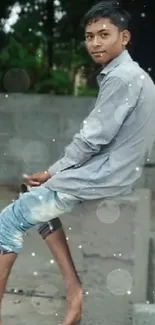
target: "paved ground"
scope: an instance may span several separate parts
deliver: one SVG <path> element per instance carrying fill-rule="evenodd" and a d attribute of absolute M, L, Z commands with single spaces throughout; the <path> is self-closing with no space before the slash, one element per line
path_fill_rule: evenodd
<path fill-rule="evenodd" d="M 7 286 L 7 292 L 3 301 L 3 321 L 4 325 L 25 325 L 29 324 L 38 325 L 53 325 L 60 324 L 62 320 L 65 308 L 64 291 L 62 279 L 60 272 L 53 258 L 45 244 L 34 228 L 25 235 L 23 249 L 14 266 Z M 65 218 L 64 226 L 74 261 L 79 274 L 83 271 L 83 264 L 80 246 L 80 220 L 74 215 Z M 0 210 L 15 198 L 15 193 L 4 189 L 0 189 Z M 155 232 L 155 217 L 152 220 L 151 230 Z M 153 201 L 153 215 L 155 215 L 155 201 Z"/>

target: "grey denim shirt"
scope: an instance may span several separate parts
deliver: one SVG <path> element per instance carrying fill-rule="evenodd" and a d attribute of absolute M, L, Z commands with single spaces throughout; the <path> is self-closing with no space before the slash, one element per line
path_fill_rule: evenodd
<path fill-rule="evenodd" d="M 83 122 L 83 126 L 79 133 L 74 136 L 72 141 L 65 149 L 64 156 L 50 167 L 49 171 L 51 178 L 43 185 L 53 190 L 70 194 L 84 200 L 95 199 L 107 197 L 113 197 L 130 193 L 134 184 L 140 176 L 142 172 L 142 166 L 147 155 L 151 150 L 155 136 L 155 86 L 149 75 L 132 59 L 127 50 L 124 50 L 121 54 L 110 62 L 100 73 L 97 78 L 99 86 L 99 91 L 95 106 L 89 115 Z"/>

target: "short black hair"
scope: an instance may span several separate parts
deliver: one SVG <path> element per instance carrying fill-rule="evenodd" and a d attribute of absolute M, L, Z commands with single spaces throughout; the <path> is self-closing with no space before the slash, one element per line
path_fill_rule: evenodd
<path fill-rule="evenodd" d="M 120 2 L 109 0 L 105 0 L 94 5 L 85 15 L 83 19 L 83 28 L 84 28 L 89 24 L 90 24 L 94 21 L 96 21 L 101 18 L 109 18 L 112 23 L 113 24 L 121 31 L 126 30 L 124 29 L 130 30 L 131 15 L 125 10 L 122 7 Z"/>

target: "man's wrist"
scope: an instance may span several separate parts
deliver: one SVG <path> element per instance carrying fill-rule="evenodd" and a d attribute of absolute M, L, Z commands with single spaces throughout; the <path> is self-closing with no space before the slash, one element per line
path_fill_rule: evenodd
<path fill-rule="evenodd" d="M 51 177 L 50 173 L 46 170 L 44 172 L 47 176 L 49 179 Z"/>

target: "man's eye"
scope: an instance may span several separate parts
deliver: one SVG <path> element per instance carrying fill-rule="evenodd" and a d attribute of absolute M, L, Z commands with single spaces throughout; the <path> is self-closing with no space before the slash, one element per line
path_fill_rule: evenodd
<path fill-rule="evenodd" d="M 101 37 L 105 37 L 109 35 L 108 33 L 103 33 L 102 32 Z"/>
<path fill-rule="evenodd" d="M 85 38 L 87 39 L 85 40 L 91 40 L 92 38 L 92 36 L 91 35 L 87 35 Z"/>

